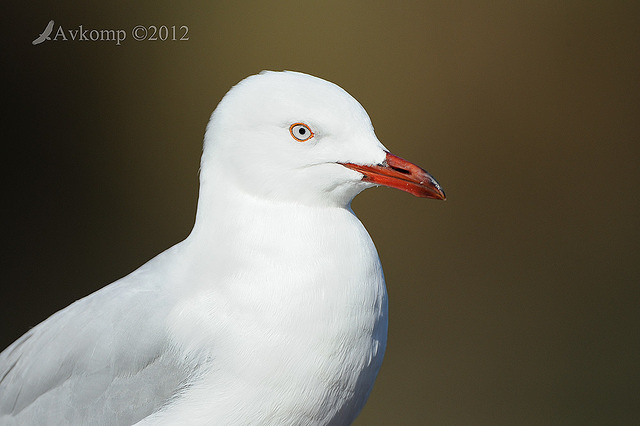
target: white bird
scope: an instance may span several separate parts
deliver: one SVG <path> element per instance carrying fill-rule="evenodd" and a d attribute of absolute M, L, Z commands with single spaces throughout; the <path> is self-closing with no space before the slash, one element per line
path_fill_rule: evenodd
<path fill-rule="evenodd" d="M 125 277 L 59 311 L 21 337 L 0 354 L 0 424 L 5 425 L 131 425 L 350 425 L 366 402 L 382 362 L 387 338 L 387 296 L 381 263 L 371 238 L 350 208 L 351 200 L 361 191 L 376 184 L 394 187 L 422 197 L 442 199 L 446 196 L 436 181 L 424 170 L 389 153 L 377 139 L 367 113 L 358 102 L 336 84 L 297 72 L 265 72 L 246 78 L 229 91 L 213 113 L 206 131 L 200 173 L 200 190 L 195 226 L 188 237 Z"/>

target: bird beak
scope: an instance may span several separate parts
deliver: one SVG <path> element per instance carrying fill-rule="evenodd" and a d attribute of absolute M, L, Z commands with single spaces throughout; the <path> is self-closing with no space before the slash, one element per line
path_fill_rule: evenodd
<path fill-rule="evenodd" d="M 405 191 L 415 196 L 442 200 L 446 199 L 445 193 L 439 184 L 428 172 L 412 163 L 387 152 L 386 157 L 382 164 L 374 165 L 361 165 L 350 163 L 340 163 L 344 166 L 363 174 L 363 180 L 374 184 L 387 186 Z"/>

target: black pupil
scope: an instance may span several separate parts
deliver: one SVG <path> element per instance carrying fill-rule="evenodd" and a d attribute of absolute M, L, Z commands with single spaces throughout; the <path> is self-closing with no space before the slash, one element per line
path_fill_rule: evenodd
<path fill-rule="evenodd" d="M 300 127 L 299 130 L 300 135 L 304 135 L 306 133 L 306 129 L 304 127 Z"/>

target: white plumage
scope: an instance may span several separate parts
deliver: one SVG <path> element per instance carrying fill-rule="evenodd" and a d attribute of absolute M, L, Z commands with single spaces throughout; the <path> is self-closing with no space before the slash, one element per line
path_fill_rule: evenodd
<path fill-rule="evenodd" d="M 421 169 L 388 153 L 376 138 L 368 116 L 356 100 L 334 84 L 301 73 L 267 71 L 243 80 L 225 96 L 212 116 L 205 137 L 200 176 L 201 186 L 195 225 L 188 238 L 154 258 L 129 275 L 63 309 L 34 328 L 0 354 L 0 425 L 60 424 L 344 425 L 351 423 L 365 404 L 382 361 L 387 337 L 387 297 L 381 264 L 369 235 L 350 209 L 350 202 L 362 189 L 379 184 L 400 188 L 419 196 L 444 199 L 444 194 L 434 179 Z"/>

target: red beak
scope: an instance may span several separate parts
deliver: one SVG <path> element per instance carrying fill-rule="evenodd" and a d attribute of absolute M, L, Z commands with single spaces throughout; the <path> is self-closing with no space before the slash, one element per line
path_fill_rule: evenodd
<path fill-rule="evenodd" d="M 427 172 L 414 164 L 392 154 L 387 152 L 385 161 L 381 164 L 377 165 L 359 165 L 351 163 L 340 163 L 344 166 L 364 174 L 363 180 L 369 182 L 380 185 L 391 187 L 405 191 L 419 197 L 446 200 L 445 194 L 438 182 Z"/>

